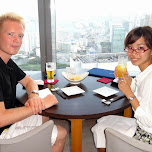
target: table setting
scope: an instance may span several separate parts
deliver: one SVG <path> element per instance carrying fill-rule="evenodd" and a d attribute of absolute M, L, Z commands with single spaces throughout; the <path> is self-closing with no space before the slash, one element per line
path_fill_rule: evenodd
<path fill-rule="evenodd" d="M 61 76 L 65 79 L 63 80 L 68 82 L 68 86 L 66 86 L 62 87 L 54 85 L 60 80 L 55 78 L 53 75 L 51 81 L 49 80 L 47 80 L 51 77 L 47 75 L 49 74 L 50 75 L 47 71 L 46 73 L 44 82 L 43 80 L 34 80 L 37 81 L 37 84 L 42 85 L 46 85 L 46 84 L 50 87 L 50 91 L 57 94 L 65 100 L 72 96 L 74 96 L 79 97 L 76 95 L 83 94 L 86 92 L 84 88 L 81 87 L 81 84 L 82 86 L 84 80 L 88 78 L 86 77 L 92 76 L 98 79 L 95 80 L 99 83 L 102 83 L 106 85 L 106 84 L 111 83 L 117 83 L 115 82 L 114 81 L 114 71 L 110 70 L 95 68 L 93 68 L 87 71 L 83 72 L 76 72 L 76 69 L 74 68 L 68 67 L 63 71 L 61 72 Z M 119 91 L 118 88 L 116 89 L 112 87 L 106 86 L 101 86 L 103 87 L 98 87 L 94 89 L 92 89 L 92 93 L 93 95 L 97 94 L 100 95 L 99 100 L 103 103 L 107 105 L 111 105 L 111 103 L 125 97 L 124 95 L 121 96 L 117 95 Z M 55 72 L 54 64 L 52 67 L 52 68 Z M 48 69 L 47 64 L 46 66 L 46 72 Z M 49 62 L 49 64 L 53 64 L 52 63 Z M 47 82 L 49 83 L 46 83 Z"/>

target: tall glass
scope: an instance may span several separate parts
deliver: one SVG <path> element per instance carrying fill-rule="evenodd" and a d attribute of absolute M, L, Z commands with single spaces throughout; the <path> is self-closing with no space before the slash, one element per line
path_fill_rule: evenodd
<path fill-rule="evenodd" d="M 128 57 L 126 56 L 121 56 L 123 55 L 119 56 L 118 57 L 118 64 L 117 68 L 118 72 L 118 77 L 122 77 L 121 71 L 122 73 L 123 71 L 124 76 L 126 74 L 127 70 L 127 65 Z"/>
<path fill-rule="evenodd" d="M 47 82 L 51 83 L 54 82 L 54 75 L 55 67 L 55 63 L 53 62 L 47 62 L 46 65 L 47 81 Z"/>

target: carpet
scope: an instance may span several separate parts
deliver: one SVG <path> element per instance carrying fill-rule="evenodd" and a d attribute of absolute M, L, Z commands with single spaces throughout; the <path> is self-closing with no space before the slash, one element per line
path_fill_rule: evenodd
<path fill-rule="evenodd" d="M 91 128 L 96 124 L 96 120 L 98 119 L 92 119 L 88 120 L 84 120 L 82 126 L 82 152 L 97 152 L 97 148 L 96 150 L 93 139 L 93 135 L 91 131 Z M 68 134 L 64 150 L 64 152 L 71 152 L 71 140 L 70 125 L 70 121 L 67 120 L 53 119 L 55 124 L 57 125 L 61 125 L 63 127 L 67 130 Z"/>

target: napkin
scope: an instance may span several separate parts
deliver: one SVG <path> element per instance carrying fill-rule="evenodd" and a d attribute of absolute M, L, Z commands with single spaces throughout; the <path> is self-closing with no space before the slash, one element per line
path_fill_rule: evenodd
<path fill-rule="evenodd" d="M 44 98 L 48 95 L 51 94 L 52 94 L 50 90 L 48 88 L 44 88 L 46 89 L 39 90 L 39 97 Z"/>
<path fill-rule="evenodd" d="M 98 81 L 104 83 L 108 83 L 114 80 L 112 79 L 110 79 L 108 78 L 103 77 L 97 80 Z"/>
<path fill-rule="evenodd" d="M 53 85 L 57 83 L 59 80 L 58 79 L 54 79 L 54 82 L 47 82 L 47 80 L 44 81 L 45 84 L 53 84 Z"/>
<path fill-rule="evenodd" d="M 114 79 L 115 78 L 114 73 L 114 71 L 110 70 L 102 69 L 96 68 L 92 68 L 92 69 L 88 71 L 90 76 L 104 77 Z"/>

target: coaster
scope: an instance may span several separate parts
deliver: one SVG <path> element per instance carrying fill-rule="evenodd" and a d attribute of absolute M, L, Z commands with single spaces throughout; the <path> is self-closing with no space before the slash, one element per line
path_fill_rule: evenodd
<path fill-rule="evenodd" d="M 98 81 L 104 83 L 108 83 L 114 80 L 112 79 L 110 79 L 108 78 L 103 77 L 97 80 Z"/>
<path fill-rule="evenodd" d="M 54 84 L 52 85 L 56 84 L 59 80 L 58 79 L 54 79 L 54 82 L 47 82 L 47 78 L 44 82 L 44 84 Z"/>

